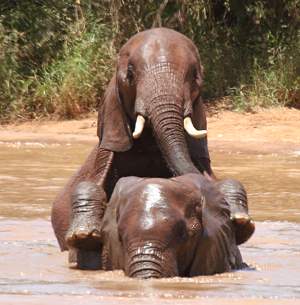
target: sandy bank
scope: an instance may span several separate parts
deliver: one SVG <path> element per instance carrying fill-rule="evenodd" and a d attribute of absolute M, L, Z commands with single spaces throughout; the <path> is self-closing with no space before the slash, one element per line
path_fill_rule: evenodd
<path fill-rule="evenodd" d="M 218 113 L 208 116 L 208 130 L 209 146 L 210 150 L 227 150 L 244 152 L 267 153 L 300 152 L 300 110 L 284 108 L 273 108 L 275 109 L 260 110 L 255 113 L 240 113 L 228 111 L 219 111 Z M 23 123 L 6 125 L 0 126 L 0 144 L 16 142 L 61 143 L 96 143 L 97 139 L 96 134 L 96 123 L 97 119 L 96 115 L 91 115 L 89 118 L 80 120 L 58 121 L 35 121 Z"/>

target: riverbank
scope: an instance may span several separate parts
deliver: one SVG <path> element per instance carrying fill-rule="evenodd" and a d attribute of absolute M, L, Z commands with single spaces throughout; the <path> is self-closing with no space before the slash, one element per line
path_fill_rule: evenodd
<path fill-rule="evenodd" d="M 208 129 L 209 149 L 220 151 L 224 150 L 229 151 L 255 153 L 274 153 L 293 152 L 300 153 L 300 110 L 279 107 L 277 108 L 261 109 L 253 113 L 242 113 L 225 110 L 220 110 L 208 113 Z M 4 125 L 0 126 L 0 144 L 17 143 L 39 143 L 43 144 L 52 143 L 70 143 L 74 142 L 81 143 L 96 143 L 97 118 L 96 114 L 92 114 L 87 118 L 79 120 L 57 121 L 52 121 L 46 120 Z"/>

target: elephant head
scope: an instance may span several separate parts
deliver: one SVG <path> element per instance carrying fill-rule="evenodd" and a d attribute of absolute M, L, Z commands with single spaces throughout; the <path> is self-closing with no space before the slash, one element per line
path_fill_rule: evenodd
<path fill-rule="evenodd" d="M 99 112 L 98 135 L 100 139 L 100 147 L 117 152 L 123 152 L 129 150 L 132 146 L 134 141 L 143 135 L 143 128 L 151 128 L 170 170 L 175 176 L 187 173 L 198 173 L 205 170 L 210 173 L 210 168 L 206 168 L 196 160 L 202 149 L 208 156 L 206 140 L 206 119 L 200 94 L 202 85 L 203 73 L 198 52 L 194 44 L 185 36 L 175 31 L 164 28 L 156 28 L 139 33 L 132 37 L 120 50 L 116 66 L 116 72 L 110 83 Z M 200 146 L 195 149 L 195 144 Z"/>
<path fill-rule="evenodd" d="M 170 179 L 154 178 L 145 179 L 134 177 L 121 178 L 116 186 L 108 208 L 108 212 L 104 221 L 104 233 L 111 257 L 113 268 L 123 268 L 127 276 L 142 278 L 156 278 L 176 276 L 186 276 L 205 275 L 223 272 L 242 267 L 242 259 L 235 240 L 235 233 L 230 217 L 230 208 L 223 196 L 213 182 L 200 175 L 190 174 Z"/>

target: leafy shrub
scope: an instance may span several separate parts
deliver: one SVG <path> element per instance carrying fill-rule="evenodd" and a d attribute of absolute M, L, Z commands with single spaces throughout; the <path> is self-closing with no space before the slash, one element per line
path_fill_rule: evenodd
<path fill-rule="evenodd" d="M 81 6 L 76 5 L 74 0 L 2 0 L 0 6 L 0 120 L 5 121 L 19 118 L 23 119 L 49 116 L 69 118 L 78 116 L 94 109 L 113 71 L 112 66 L 116 52 L 125 41 L 136 32 L 156 26 L 166 26 L 182 32 L 192 39 L 198 47 L 205 70 L 204 98 L 215 99 L 225 96 L 231 96 L 234 109 L 248 110 L 257 106 L 290 105 L 300 104 L 299 99 L 299 14 L 298 0 L 280 0 L 276 1 L 260 0 L 254 1 L 220 0 L 161 0 L 123 1 L 81 0 Z"/>

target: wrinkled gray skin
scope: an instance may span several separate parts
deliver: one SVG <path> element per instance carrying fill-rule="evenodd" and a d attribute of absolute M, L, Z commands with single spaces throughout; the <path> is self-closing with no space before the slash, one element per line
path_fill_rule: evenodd
<path fill-rule="evenodd" d="M 204 176 L 195 174 L 188 174 L 170 179 L 129 177 L 120 179 L 115 188 L 103 219 L 102 238 L 103 246 L 99 252 L 99 268 L 106 270 L 123 269 L 127 276 L 141 278 L 156 278 L 178 276 L 186 276 L 207 275 L 229 271 L 245 267 L 236 240 L 236 228 L 231 219 L 231 208 L 216 183 L 208 180 Z M 248 206 L 242 206 L 237 207 L 247 213 Z"/>

